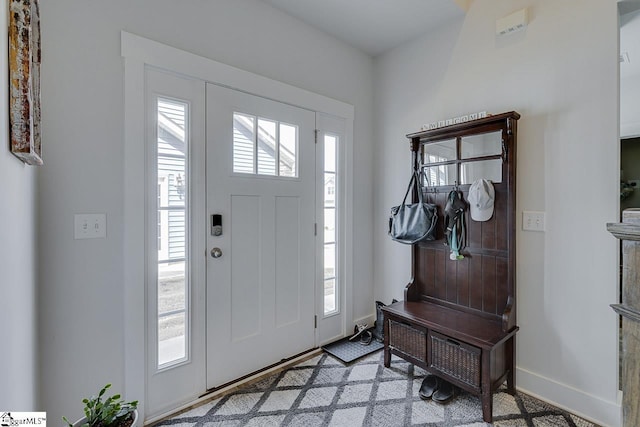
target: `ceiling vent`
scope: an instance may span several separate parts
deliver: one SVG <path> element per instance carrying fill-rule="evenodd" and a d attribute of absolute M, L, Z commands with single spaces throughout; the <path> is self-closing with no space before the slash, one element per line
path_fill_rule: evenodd
<path fill-rule="evenodd" d="M 620 63 L 630 63 L 629 56 L 628 52 L 623 52 L 622 54 L 621 52 L 619 59 Z"/>

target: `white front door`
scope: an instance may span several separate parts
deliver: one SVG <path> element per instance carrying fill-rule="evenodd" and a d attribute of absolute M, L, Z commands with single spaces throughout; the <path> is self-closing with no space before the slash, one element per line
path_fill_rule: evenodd
<path fill-rule="evenodd" d="M 314 112 L 207 83 L 206 193 L 207 231 L 207 388 L 213 388 L 315 347 L 314 314 L 316 178 L 314 137 L 315 119 Z M 216 236 L 212 226 L 221 222 L 221 234 Z"/>

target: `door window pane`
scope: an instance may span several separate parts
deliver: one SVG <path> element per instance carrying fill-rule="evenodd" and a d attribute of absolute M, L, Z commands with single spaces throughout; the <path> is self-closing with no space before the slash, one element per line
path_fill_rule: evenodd
<path fill-rule="evenodd" d="M 335 267 L 336 253 L 335 243 L 324 244 L 324 279 L 328 279 L 336 277 L 336 269 Z"/>
<path fill-rule="evenodd" d="M 279 148 L 279 166 L 280 176 L 293 177 L 297 176 L 298 127 L 296 126 L 280 123 Z"/>
<path fill-rule="evenodd" d="M 185 312 L 182 311 L 177 313 L 159 318 L 158 331 L 159 340 L 158 357 L 158 366 L 164 366 L 169 365 L 178 360 L 182 360 L 186 357 L 185 350 L 186 344 L 185 335 Z"/>
<path fill-rule="evenodd" d="M 336 207 L 336 174 L 329 172 L 325 172 L 324 177 L 324 207 Z"/>
<path fill-rule="evenodd" d="M 236 173 L 254 173 L 254 143 L 256 134 L 255 129 L 255 117 L 239 113 L 234 113 L 233 118 L 233 171 Z"/>
<path fill-rule="evenodd" d="M 277 126 L 277 122 L 260 118 L 258 121 L 258 143 L 257 147 L 258 157 L 258 174 L 276 176 L 276 165 L 277 145 L 278 137 L 276 132 Z"/>
<path fill-rule="evenodd" d="M 336 213 L 335 208 L 324 208 L 324 239 L 325 243 L 335 242 L 336 238 L 335 229 L 335 219 Z"/>
<path fill-rule="evenodd" d="M 157 367 L 162 368 L 186 360 L 188 336 L 187 311 L 188 282 L 186 273 L 187 247 L 187 226 L 186 211 L 188 192 L 187 172 L 188 114 L 188 103 L 158 97 L 157 104 L 157 215 L 158 221 L 156 238 L 158 259 L 157 270 Z"/>
<path fill-rule="evenodd" d="M 331 313 L 336 311 L 336 282 L 333 278 L 324 281 L 324 294 L 323 292 L 324 300 L 324 310 L 325 314 Z"/>
<path fill-rule="evenodd" d="M 336 150 L 337 138 L 334 136 L 326 135 L 324 139 L 324 143 L 325 145 L 324 149 L 325 153 L 325 160 L 324 167 L 325 171 L 330 172 L 336 172 Z"/>

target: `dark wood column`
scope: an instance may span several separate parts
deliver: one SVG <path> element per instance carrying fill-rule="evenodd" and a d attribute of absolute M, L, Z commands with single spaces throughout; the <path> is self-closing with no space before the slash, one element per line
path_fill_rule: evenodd
<path fill-rule="evenodd" d="M 640 209 L 628 209 L 623 212 L 623 223 L 613 223 L 607 224 L 607 228 L 613 235 L 622 240 L 622 255 L 623 259 L 622 276 L 622 304 L 615 304 L 611 307 L 622 316 L 623 361 L 622 374 L 623 408 L 623 427 L 635 427 L 640 426 Z"/>

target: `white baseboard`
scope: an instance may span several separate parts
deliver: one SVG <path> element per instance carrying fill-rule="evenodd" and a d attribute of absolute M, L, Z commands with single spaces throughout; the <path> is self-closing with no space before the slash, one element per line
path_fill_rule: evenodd
<path fill-rule="evenodd" d="M 367 324 L 369 328 L 373 327 L 376 316 L 374 315 L 369 315 L 353 320 L 351 324 L 346 324 L 346 331 L 342 334 L 327 338 L 319 343 L 320 347 L 347 337 L 351 337 L 354 333 L 354 329 L 356 325 Z"/>
<path fill-rule="evenodd" d="M 618 393 L 617 402 L 608 401 L 596 396 L 588 394 L 582 391 L 532 372 L 516 367 L 516 377 L 517 389 L 536 398 L 602 426 L 617 427 L 622 425 L 621 393 Z"/>
<path fill-rule="evenodd" d="M 373 327 L 376 319 L 376 315 L 374 314 L 370 315 L 359 318 L 354 320 L 352 327 L 352 328 L 347 330 L 348 335 L 352 330 L 353 332 L 353 328 L 355 325 L 366 324 L 369 326 L 367 327 Z"/>

